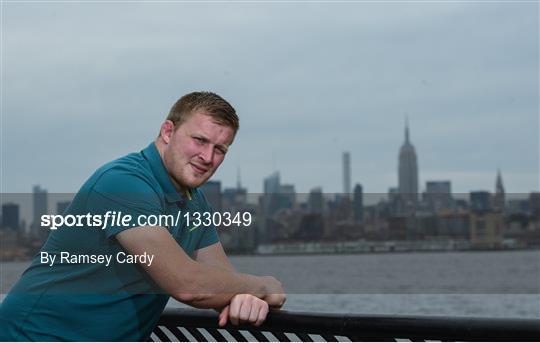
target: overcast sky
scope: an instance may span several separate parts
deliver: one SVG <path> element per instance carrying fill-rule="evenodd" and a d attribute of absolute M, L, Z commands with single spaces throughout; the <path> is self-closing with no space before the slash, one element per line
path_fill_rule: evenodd
<path fill-rule="evenodd" d="M 480 189 L 494 190 L 496 171 L 500 167 L 507 192 L 526 192 L 539 189 L 539 14 L 537 2 L 517 2 L 287 3 L 15 3 L 3 3 L 2 24 L 2 192 L 30 192 L 32 185 L 39 184 L 51 192 L 74 192 L 101 164 L 144 147 L 152 141 L 171 106 L 181 95 L 194 90 L 213 90 L 230 101 L 240 114 L 241 128 L 227 158 L 214 177 L 228 187 L 236 184 L 237 168 L 250 192 L 261 192 L 263 178 L 279 169 L 282 182 L 295 184 L 299 193 L 320 185 L 325 192 L 342 192 L 341 152 L 351 151 L 352 181 L 362 183 L 366 192 L 385 192 L 397 183 L 397 156 L 404 139 L 405 115 L 409 117 L 411 137 L 418 156 L 421 191 L 427 180 L 451 180 L 454 193 Z"/>

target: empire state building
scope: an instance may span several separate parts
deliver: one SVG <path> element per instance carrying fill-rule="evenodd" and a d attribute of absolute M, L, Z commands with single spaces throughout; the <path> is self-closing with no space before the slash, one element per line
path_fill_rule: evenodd
<path fill-rule="evenodd" d="M 417 158 L 414 146 L 411 143 L 409 137 L 409 132 L 408 121 L 405 127 L 405 141 L 400 150 L 399 155 L 399 164 L 398 169 L 399 181 L 398 185 L 400 197 L 403 201 L 405 206 L 409 208 L 412 207 L 416 207 L 418 200 L 418 173 Z"/>

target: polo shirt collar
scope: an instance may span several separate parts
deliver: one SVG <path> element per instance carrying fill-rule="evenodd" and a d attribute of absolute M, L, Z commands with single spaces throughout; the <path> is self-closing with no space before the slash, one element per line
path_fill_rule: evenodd
<path fill-rule="evenodd" d="M 147 160 L 153 173 L 164 192 L 165 197 L 168 202 L 178 202 L 183 200 L 182 197 L 175 188 L 170 178 L 164 165 L 160 155 L 154 142 L 151 142 L 142 152 L 143 155 Z M 191 189 L 188 192 L 188 198 L 190 197 Z"/>

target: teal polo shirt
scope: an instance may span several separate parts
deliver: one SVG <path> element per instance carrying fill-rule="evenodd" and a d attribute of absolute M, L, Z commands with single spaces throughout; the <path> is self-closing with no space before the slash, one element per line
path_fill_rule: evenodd
<path fill-rule="evenodd" d="M 148 339 L 170 297 L 164 292 L 137 263 L 118 263 L 114 257 L 125 252 L 115 238 L 116 234 L 131 227 L 114 222 L 103 229 L 99 227 L 61 227 L 51 231 L 45 244 L 2 303 L 0 309 L 0 341 L 54 341 L 58 340 L 79 341 L 135 341 Z M 64 214 L 80 214 L 105 215 L 109 210 L 133 217 L 156 215 L 171 215 L 175 217 L 179 213 L 212 211 L 200 189 L 192 189 L 186 198 L 179 194 L 174 188 L 155 145 L 151 144 L 139 153 L 133 153 L 102 166 L 85 182 Z M 168 225 L 169 231 L 181 248 L 190 256 L 197 250 L 219 242 L 215 227 L 187 228 L 181 214 L 178 223 Z M 61 253 L 72 255 L 95 255 L 112 256 L 110 264 L 60 261 Z M 41 256 L 42 251 L 56 257 L 53 265 L 42 263 Z M 137 226 L 134 218 L 131 226 Z"/>

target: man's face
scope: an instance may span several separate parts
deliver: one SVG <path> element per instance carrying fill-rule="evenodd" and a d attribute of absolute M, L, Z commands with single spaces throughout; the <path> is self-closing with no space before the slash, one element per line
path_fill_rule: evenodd
<path fill-rule="evenodd" d="M 234 130 L 229 127 L 218 124 L 211 117 L 200 112 L 196 112 L 190 116 L 187 120 L 167 133 L 168 138 L 163 151 L 163 158 L 164 164 L 177 189 L 193 188 L 198 187 L 208 180 L 214 173 L 223 161 L 228 148 L 234 139 Z"/>

